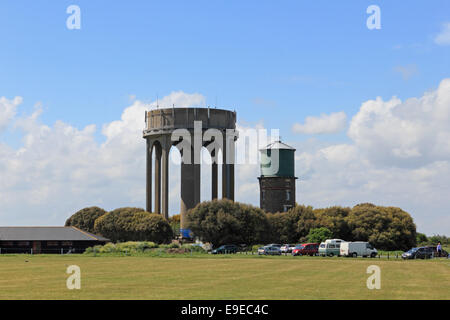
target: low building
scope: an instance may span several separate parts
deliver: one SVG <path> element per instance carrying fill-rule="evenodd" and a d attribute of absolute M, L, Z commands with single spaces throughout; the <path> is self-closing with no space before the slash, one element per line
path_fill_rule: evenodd
<path fill-rule="evenodd" d="M 0 254 L 13 253 L 29 253 L 33 254 L 48 253 L 83 253 L 86 248 L 98 245 L 104 245 L 109 239 L 89 233 L 72 226 L 73 227 L 0 227 Z"/>

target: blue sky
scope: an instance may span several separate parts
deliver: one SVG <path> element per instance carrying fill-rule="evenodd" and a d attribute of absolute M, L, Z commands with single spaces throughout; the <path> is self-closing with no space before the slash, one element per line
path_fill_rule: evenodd
<path fill-rule="evenodd" d="M 378 1 L 382 14 L 382 30 L 368 30 L 366 26 L 366 9 L 373 1 L 276 1 L 78 1 L 1 1 L 0 6 L 0 36 L 2 43 L 0 54 L 0 87 L 4 97 L 23 96 L 27 109 L 40 100 L 46 111 L 41 119 L 49 124 L 60 118 L 80 127 L 90 123 L 100 124 L 117 118 L 128 101 L 128 95 L 132 94 L 143 100 L 154 100 L 157 94 L 162 97 L 174 90 L 202 93 L 210 104 L 236 108 L 240 117 L 249 121 L 263 119 L 268 127 L 284 127 L 288 118 L 300 120 L 311 114 L 341 110 L 355 113 L 363 101 L 380 96 L 384 98 L 417 96 L 426 90 L 436 87 L 441 79 L 448 75 L 450 64 L 449 48 L 436 46 L 431 38 L 440 31 L 441 24 L 449 19 L 450 5 L 447 1 Z M 81 7 L 82 30 L 67 30 L 65 23 L 68 16 L 65 11 L 71 3 Z M 394 67 L 415 65 L 418 73 L 406 82 Z M 271 102 L 264 108 L 254 100 Z"/>
<path fill-rule="evenodd" d="M 0 96 L 10 101 L 17 96 L 23 99 L 5 129 L 0 131 L 0 146 L 5 145 L 4 155 L 23 152 L 46 153 L 35 141 L 45 141 L 47 147 L 56 141 L 33 138 L 35 147 L 27 146 L 33 131 L 48 129 L 58 133 L 58 123 L 63 121 L 74 134 L 92 136 L 98 150 L 113 137 L 104 134 L 102 128 L 123 118 L 124 110 L 134 104 L 129 110 L 136 111 L 139 107 L 177 92 L 203 95 L 201 104 L 235 109 L 241 124 L 249 126 L 260 124 L 267 128 L 279 128 L 284 140 L 297 147 L 297 173 L 305 176 L 305 184 L 300 185 L 297 198 L 315 206 L 348 205 L 369 201 L 400 206 L 412 212 L 421 230 L 431 233 L 450 231 L 449 202 L 440 197 L 438 203 L 431 198 L 413 202 L 395 196 L 405 194 L 417 200 L 425 190 L 448 190 L 436 180 L 427 180 L 413 190 L 402 189 L 407 185 L 414 186 L 418 179 L 432 179 L 423 172 L 446 172 L 450 156 L 441 152 L 426 157 L 422 146 L 435 143 L 444 137 L 448 128 L 437 125 L 432 132 L 417 131 L 416 145 L 404 138 L 401 147 L 388 144 L 399 135 L 387 137 L 368 130 L 378 124 L 390 123 L 387 119 L 374 123 L 352 120 L 359 113 L 363 119 L 363 104 L 379 97 L 387 104 L 392 97 L 421 99 L 428 92 L 435 92 L 440 97 L 435 104 L 421 101 L 417 118 L 399 117 L 399 110 L 412 103 L 400 103 L 396 111 L 388 115 L 398 117 L 392 128 L 407 122 L 416 127 L 430 110 L 438 109 L 447 89 L 443 80 L 450 77 L 450 45 L 436 40 L 441 33 L 446 40 L 445 24 L 450 22 L 450 2 L 445 0 L 425 1 L 231 1 L 13 1 L 1 0 L 0 5 Z M 342 168 L 355 175 L 344 178 L 349 184 L 348 192 L 339 197 L 333 188 L 321 194 L 328 184 L 335 189 L 342 181 L 326 182 L 326 176 L 317 176 L 318 172 L 336 172 L 345 160 L 328 157 L 324 167 L 314 167 L 320 156 L 343 145 L 350 146 L 346 153 L 363 157 L 362 163 L 370 163 L 370 168 L 353 170 L 350 164 Z M 310 129 L 293 130 L 293 125 L 305 125 L 309 116 L 315 118 L 340 113 L 345 119 L 338 124 L 336 130 Z M 7 224 L 28 224 L 36 221 L 21 215 L 22 204 L 9 202 L 4 219 Z M 66 8 L 73 3 L 81 8 L 81 30 L 68 30 Z M 366 25 L 368 5 L 377 4 L 381 10 L 381 30 L 369 30 Z M 381 170 L 394 181 L 403 180 L 396 188 L 374 187 L 374 179 Z M 144 199 L 118 196 L 111 190 L 114 205 L 143 205 Z M 67 212 L 94 202 L 96 198 L 66 202 Z M 49 224 L 61 223 L 68 213 L 62 212 L 40 220 Z M 431 227 L 426 225 L 428 208 L 431 202 L 436 213 Z M 372 154 L 367 145 L 387 151 L 385 158 Z M 49 184 L 44 193 L 51 198 L 57 197 L 56 186 Z M 40 203 L 37 217 L 43 217 L 50 203 Z M 367 193 L 351 196 L 352 189 L 367 186 Z M 12 190 L 23 190 L 25 199 L 29 189 L 15 185 L 13 189 L 4 189 L 4 196 Z M 376 142 L 358 135 L 362 130 L 379 138 Z M 243 190 L 242 200 L 258 204 L 257 196 L 247 196 Z M 40 110 L 35 123 L 25 121 L 35 110 Z M 15 163 L 16 176 L 27 171 Z M 420 157 L 421 161 L 404 161 L 405 157 Z M 141 188 L 142 180 L 135 180 L 132 187 Z M 95 125 L 95 131 L 82 131 L 89 125 Z M 108 200 L 97 198 L 109 210 Z M 371 169 L 374 175 L 360 176 Z M 248 190 L 256 183 L 252 177 Z M 433 135 L 438 140 L 425 140 Z M 127 183 L 133 178 L 124 176 Z M 65 208 L 61 201 L 57 208 Z"/>

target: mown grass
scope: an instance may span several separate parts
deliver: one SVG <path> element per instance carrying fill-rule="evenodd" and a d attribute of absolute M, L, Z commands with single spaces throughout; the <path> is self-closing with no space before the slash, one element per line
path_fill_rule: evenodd
<path fill-rule="evenodd" d="M 450 292 L 450 260 L 444 259 L 402 261 L 402 260 L 305 257 L 294 257 L 288 256 L 276 257 L 233 255 L 221 255 L 217 256 L 196 254 L 172 257 L 126 256 L 103 255 L 95 257 L 82 255 L 8 255 L 0 256 L 0 299 L 448 299 Z M 69 265 L 78 265 L 81 269 L 81 290 L 67 290 L 66 285 L 67 276 L 66 270 Z M 370 290 L 366 288 L 367 267 L 374 264 L 381 268 L 381 290 Z"/>

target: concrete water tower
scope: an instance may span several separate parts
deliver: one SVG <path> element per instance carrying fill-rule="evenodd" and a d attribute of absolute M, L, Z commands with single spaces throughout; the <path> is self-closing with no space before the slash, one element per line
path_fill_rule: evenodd
<path fill-rule="evenodd" d="M 284 212 L 295 206 L 296 201 L 295 197 L 296 193 L 295 160 L 295 149 L 285 144 L 278 140 L 268 145 L 264 148 L 260 149 L 261 155 L 261 176 L 258 178 L 260 187 L 260 207 L 267 212 Z"/>

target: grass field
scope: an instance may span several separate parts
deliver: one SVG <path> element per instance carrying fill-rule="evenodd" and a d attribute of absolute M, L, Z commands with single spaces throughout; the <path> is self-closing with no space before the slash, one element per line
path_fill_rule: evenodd
<path fill-rule="evenodd" d="M 234 255 L 217 257 L 209 255 L 173 258 L 143 257 L 94 257 L 79 255 L 66 256 L 54 255 L 5 255 L 0 257 L 0 299 L 450 299 L 450 260 L 444 259 L 403 261 L 399 260 L 305 257 L 293 257 L 289 256 L 275 257 L 242 256 Z M 69 265 L 78 265 L 81 269 L 81 290 L 67 290 L 66 285 L 67 276 L 66 270 Z M 369 276 L 366 272 L 367 267 L 373 264 L 381 267 L 381 290 L 368 290 L 365 282 Z"/>

